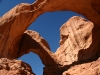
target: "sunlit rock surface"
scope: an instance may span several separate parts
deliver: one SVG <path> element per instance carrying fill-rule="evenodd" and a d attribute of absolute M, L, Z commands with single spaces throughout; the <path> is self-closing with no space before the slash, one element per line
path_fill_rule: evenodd
<path fill-rule="evenodd" d="M 76 68 L 79 68 L 80 66 L 84 64 L 87 66 L 89 66 L 90 65 L 86 63 L 92 63 L 93 61 L 93 64 L 98 63 L 97 65 L 99 66 L 99 61 L 98 57 L 100 56 L 100 43 L 99 45 L 100 39 L 99 41 L 100 33 L 100 1 L 98 0 L 36 0 L 34 3 L 30 4 L 26 3 L 22 3 L 18 5 L 13 8 L 8 12 L 1 17 L 0 18 L 0 58 L 2 58 L 4 57 L 9 59 L 12 61 L 11 59 L 15 59 L 27 53 L 32 52 L 36 53 L 40 58 L 41 59 L 43 64 L 45 65 L 43 74 L 46 75 L 62 75 L 62 73 L 65 74 L 70 75 L 72 74 L 74 75 L 76 74 L 72 72 L 71 67 L 75 65 L 75 69 Z M 55 53 L 51 52 L 50 48 L 48 44 L 37 32 L 33 31 L 26 31 L 30 24 L 36 20 L 40 15 L 46 12 L 62 11 L 66 11 L 68 10 L 73 11 L 83 15 L 84 16 L 91 21 L 88 21 L 80 17 L 75 16 L 69 19 L 60 29 L 60 35 L 61 39 L 60 42 L 60 46 Z M 93 68 L 93 74 L 97 73 L 98 75 L 100 72 L 100 71 L 98 67 L 97 68 Z M 87 73 L 87 67 L 85 67 L 83 75 Z M 78 72 L 76 75 L 81 75 L 82 72 Z M 89 73 L 90 75 L 92 71 L 89 71 Z M 77 64 L 79 66 L 77 67 L 76 66 Z M 88 68 L 91 68 L 91 64 L 90 67 Z"/>
<path fill-rule="evenodd" d="M 29 65 L 25 63 L 20 60 L 16 60 L 16 59 L 11 60 L 6 58 L 1 58 L 0 61 L 0 75 L 35 75 L 32 71 L 30 66 Z"/>

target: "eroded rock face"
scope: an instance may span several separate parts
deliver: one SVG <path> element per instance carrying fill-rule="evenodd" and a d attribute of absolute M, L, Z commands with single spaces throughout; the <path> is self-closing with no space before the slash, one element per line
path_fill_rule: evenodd
<path fill-rule="evenodd" d="M 24 32 L 28 27 L 33 21 L 32 20 L 32 13 L 33 13 L 35 13 L 30 10 L 33 10 L 29 8 L 31 8 L 31 5 L 30 4 L 26 4 L 22 3 L 23 4 L 18 4 L 20 5 L 16 6 L 0 18 L 0 43 L 1 41 L 0 50 L 0 57 L 6 57 L 11 59 L 13 58 L 17 58 L 18 49 L 21 38 Z M 38 17 L 34 14 L 34 18 L 35 20 L 35 16 Z M 31 20 L 32 22 L 30 22 Z"/>
<path fill-rule="evenodd" d="M 63 73 L 62 75 L 100 75 L 100 57 L 97 61 L 89 62 L 90 63 L 85 63 L 73 66 L 68 70 Z"/>
<path fill-rule="evenodd" d="M 54 54 L 56 56 L 55 58 L 59 61 L 55 61 L 56 63 L 58 62 L 58 64 L 53 64 L 49 66 L 47 66 L 45 65 L 44 71 L 44 75 L 62 75 L 63 71 L 65 75 L 75 75 L 73 69 L 78 68 L 80 68 L 81 71 L 82 69 L 80 65 L 84 65 L 84 64 L 87 66 L 84 66 L 85 68 L 84 72 L 88 72 L 85 70 L 88 69 L 88 68 L 93 60 L 95 60 L 94 62 L 95 62 L 99 65 L 99 61 L 98 60 L 96 61 L 96 59 L 100 56 L 100 40 L 96 40 L 99 39 L 100 35 L 100 31 L 97 26 L 94 26 L 94 24 L 92 22 L 88 21 L 85 19 L 81 17 L 75 16 L 71 18 L 66 22 L 66 23 L 61 26 L 60 31 L 61 40 L 60 41 L 60 46 Z M 79 65 L 79 67 L 78 67 L 76 66 L 75 68 L 71 69 L 72 65 L 73 66 L 75 65 Z M 75 72 L 78 74 L 76 74 L 77 75 L 81 75 L 81 72 L 78 73 L 77 72 L 77 69 Z M 94 73 L 96 73 L 95 68 L 93 68 Z M 93 71 L 90 71 L 90 75 L 92 72 Z M 50 62 L 52 61 L 47 60 Z M 94 65 L 96 63 L 92 64 Z M 69 72 L 67 73 L 67 70 Z M 97 68 L 98 69 L 99 66 Z M 66 71 L 65 73 L 64 71 Z M 78 70 L 79 72 L 79 69 Z M 99 71 L 98 72 L 99 74 Z"/>
<path fill-rule="evenodd" d="M 0 61 L 0 75 L 35 75 L 32 71 L 30 66 L 29 65 L 25 63 L 20 60 L 14 60 L 16 59 L 11 60 L 6 58 L 1 58 Z"/>
<path fill-rule="evenodd" d="M 100 40 L 96 40 L 99 39 L 100 35 L 100 31 L 95 25 L 95 28 L 93 23 L 86 20 L 80 17 L 76 16 L 75 16 L 71 18 L 70 18 L 66 23 L 61 26 L 60 31 L 61 40 L 60 41 L 60 46 L 56 52 L 57 53 L 54 53 L 58 55 L 58 59 L 62 61 L 63 61 L 63 65 L 68 65 L 74 63 L 72 62 L 82 61 L 95 59 L 97 56 L 98 58 L 97 54 L 100 49 L 99 47 L 100 45 Z"/>
<path fill-rule="evenodd" d="M 89 61 L 96 60 L 96 58 L 98 58 L 100 51 L 99 52 L 100 48 L 100 39 L 99 41 L 100 34 L 100 30 L 97 28 L 100 28 L 100 1 L 98 0 L 35 0 L 37 1 L 32 4 L 23 3 L 16 6 L 0 18 L 0 58 L 5 57 L 12 59 L 19 57 L 31 51 L 35 53 L 40 57 L 42 61 L 45 66 L 44 71 L 44 75 L 60 75 L 65 71 L 69 69 L 73 65 L 75 65 L 74 62 L 77 62 L 76 65 L 80 63 L 77 63 L 82 61 L 82 63 Z M 85 20 L 80 17 L 75 17 L 71 18 L 68 22 L 63 25 L 60 30 L 61 30 L 61 35 L 60 46 L 57 51 L 58 52 L 54 53 L 51 52 L 49 47 L 45 40 L 36 32 L 32 31 L 26 31 L 26 30 L 31 23 L 35 21 L 38 17 L 40 15 L 46 12 L 51 11 L 49 12 L 58 11 L 67 11 L 65 10 L 70 10 L 78 13 L 83 15 L 91 21 L 93 22 L 89 22 Z M 6 72 L 9 74 L 10 74 L 8 71 Z M 78 5 L 79 3 L 80 5 L 80 6 Z M 28 38 L 28 42 L 27 40 Z"/>
<path fill-rule="evenodd" d="M 61 0 L 63 1 L 59 0 L 36 0 L 33 4 L 23 3 L 20 4 L 11 9 L 10 11 L 3 15 L 0 19 L 0 42 L 2 42 L 0 49 L 0 57 L 7 57 L 12 59 L 13 58 L 17 58 L 19 45 L 21 38 L 23 34 L 30 24 L 35 21 L 38 17 L 39 16 L 44 13 L 49 11 L 53 12 L 54 11 L 63 11 L 70 10 L 78 13 L 83 15 L 87 18 L 94 23 L 94 24 L 99 26 L 100 22 L 99 20 L 100 18 L 100 8 L 99 10 L 100 5 L 100 1 L 98 0 L 81 0 L 83 1 L 79 0 Z M 80 4 L 80 6 L 77 5 Z M 16 51 L 16 55 L 15 53 Z"/>

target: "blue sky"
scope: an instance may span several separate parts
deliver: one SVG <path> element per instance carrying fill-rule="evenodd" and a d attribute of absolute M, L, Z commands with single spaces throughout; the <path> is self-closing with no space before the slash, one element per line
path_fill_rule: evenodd
<path fill-rule="evenodd" d="M 59 46 L 60 35 L 60 31 L 59 30 L 61 26 L 62 25 L 70 18 L 73 16 L 78 16 L 76 15 L 81 16 L 78 14 L 73 12 L 67 11 L 59 11 L 55 12 L 49 12 L 45 13 L 38 17 L 36 21 L 32 23 L 28 29 L 30 30 L 34 30 L 40 33 L 40 34 L 49 44 L 52 51 L 55 52 Z M 29 53 L 29 54 L 24 55 L 18 59 L 22 60 L 27 63 L 32 67 L 33 72 L 37 73 L 35 74 L 38 75 L 42 75 L 43 71 L 43 69 L 44 65 L 42 63 L 40 59 L 37 55 L 33 53 Z M 32 3 L 36 0 L 0 0 L 0 17 L 16 5 L 20 3 Z"/>

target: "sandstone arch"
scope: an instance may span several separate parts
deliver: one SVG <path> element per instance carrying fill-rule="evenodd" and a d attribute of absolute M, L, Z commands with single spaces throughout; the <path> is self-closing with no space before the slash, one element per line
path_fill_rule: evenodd
<path fill-rule="evenodd" d="M 1 53 L 0 56 L 2 56 L 7 57 L 7 56 L 9 52 L 11 56 L 9 56 L 10 58 L 12 57 L 16 57 L 17 55 L 15 54 L 14 56 L 12 55 L 13 49 L 18 52 L 19 51 L 15 49 L 17 48 L 13 48 L 14 46 L 15 45 L 16 45 L 16 41 L 17 41 L 17 43 L 20 39 L 23 33 L 31 23 L 35 21 L 37 17 L 43 13 L 50 11 L 52 12 L 54 11 L 58 11 L 69 10 L 74 11 L 83 15 L 95 24 L 98 25 L 99 25 L 100 20 L 99 22 L 100 17 L 99 12 L 99 8 L 98 8 L 100 3 L 99 0 L 93 1 L 95 0 L 87 0 L 89 1 L 85 0 L 84 1 L 78 0 L 77 1 L 75 0 L 71 1 L 67 0 L 61 0 L 63 1 L 57 0 L 54 1 L 50 0 L 35 0 L 37 1 L 32 4 L 27 4 L 23 3 L 16 6 L 0 18 L 0 23 L 1 35 L 2 35 L 6 37 L 4 38 L 1 36 L 2 39 L 1 41 L 2 42 L 2 40 L 4 40 L 2 44 L 2 48 L 0 49 Z M 79 8 L 77 5 L 77 3 L 81 4 Z M 92 10 L 92 5 L 95 8 L 93 9 Z M 5 51 L 4 52 L 1 50 L 5 49 Z M 21 23 L 18 21 L 22 21 Z M 18 29 L 23 28 L 20 30 Z M 99 20 L 96 20 L 97 18 Z M 10 37 L 9 38 L 9 39 L 6 38 Z M 75 7 L 77 8 L 72 8 Z M 6 47 L 4 46 L 7 45 Z M 95 17 L 96 19 L 94 19 Z M 15 40 L 16 40 L 15 42 L 14 40 Z M 11 54 L 10 52 L 11 50 Z M 73 6 L 74 5 L 76 6 Z M 92 13 L 89 13 L 90 12 Z M 9 25 L 6 25 L 7 24 Z M 14 28 L 15 27 L 17 28 Z M 14 34 L 15 33 L 17 34 Z"/>
<path fill-rule="evenodd" d="M 22 55 L 31 51 L 39 55 L 42 60 L 42 61 L 45 66 L 50 66 L 45 68 L 50 69 L 51 69 L 55 67 L 56 69 L 54 70 L 59 71 L 59 74 L 56 75 L 62 75 L 60 74 L 64 71 L 62 70 L 61 70 L 64 65 L 63 61 L 59 61 L 56 57 L 57 57 L 55 52 L 55 54 L 51 52 L 49 47 L 47 44 L 45 47 L 44 43 L 46 43 L 42 38 L 35 40 L 36 38 L 34 38 L 30 31 L 26 33 L 27 32 L 25 32 L 29 25 L 37 19 L 39 15 L 40 15 L 46 12 L 60 11 L 64 11 L 68 10 L 76 12 L 83 15 L 91 21 L 96 25 L 99 27 L 100 21 L 100 1 L 98 0 L 80 0 L 61 0 L 63 1 L 57 0 L 35 0 L 37 1 L 32 4 L 29 4 L 23 3 L 16 6 L 0 18 L 0 42 L 2 42 L 0 49 L 0 57 L 6 57 L 10 59 L 16 58 Z M 25 42 L 24 44 L 22 39 L 23 37 L 25 40 L 27 36 L 30 40 L 33 39 L 35 41 L 31 42 L 36 44 L 37 45 L 35 46 L 28 46 L 25 50 L 21 47 L 27 45 Z M 51 59 L 50 63 L 49 61 L 47 62 L 46 60 L 48 59 L 46 58 L 47 56 L 50 61 Z M 35 47 L 38 46 L 39 46 L 41 50 L 40 52 L 37 47 Z M 42 53 L 46 53 L 44 55 L 44 57 L 42 57 Z M 78 4 L 82 4 L 80 6 L 76 5 Z M 53 75 L 53 72 L 51 72 L 51 75 Z M 26 35 L 26 37 L 24 38 L 24 35 Z M 34 49 L 29 49 L 33 47 Z M 42 49 L 41 47 L 42 45 Z"/>

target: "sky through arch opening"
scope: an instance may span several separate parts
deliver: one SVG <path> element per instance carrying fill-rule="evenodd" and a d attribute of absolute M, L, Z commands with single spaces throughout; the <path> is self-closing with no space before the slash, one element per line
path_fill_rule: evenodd
<path fill-rule="evenodd" d="M 33 30 L 39 33 L 40 33 L 40 34 L 48 43 L 53 53 L 54 52 L 55 52 L 59 46 L 60 36 L 60 32 L 59 30 L 62 25 L 66 22 L 67 22 L 67 20 L 73 16 L 80 16 L 84 17 L 83 16 L 74 12 L 68 11 L 59 11 L 55 12 L 48 12 L 43 14 L 36 19 L 35 22 L 34 22 L 29 26 L 28 30 Z M 34 54 L 32 52 L 28 54 L 23 56 L 20 58 L 18 58 L 26 62 L 31 66 L 34 73 L 36 73 L 36 75 L 42 75 L 43 73 L 43 68 L 44 66 L 38 56 Z"/>

